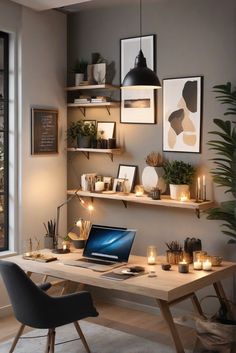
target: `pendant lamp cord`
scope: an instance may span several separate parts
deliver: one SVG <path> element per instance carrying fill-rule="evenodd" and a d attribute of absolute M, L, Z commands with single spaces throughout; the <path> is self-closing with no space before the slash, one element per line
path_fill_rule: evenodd
<path fill-rule="evenodd" d="M 141 45 L 142 30 L 142 0 L 140 0 L 140 51 L 142 46 Z"/>

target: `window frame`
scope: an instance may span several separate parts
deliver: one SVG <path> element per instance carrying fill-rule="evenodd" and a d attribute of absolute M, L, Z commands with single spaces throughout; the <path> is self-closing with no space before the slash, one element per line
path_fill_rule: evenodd
<path fill-rule="evenodd" d="M 4 94 L 3 103 L 3 129 L 0 130 L 0 133 L 3 133 L 4 149 L 4 187 L 2 191 L 0 191 L 0 196 L 4 196 L 4 210 L 3 208 L 4 216 L 4 246 L 0 248 L 0 253 L 3 251 L 9 250 L 9 34 L 5 32 L 0 31 L 0 39 L 3 39 L 3 69 L 0 70 L 3 76 L 3 90 Z"/>

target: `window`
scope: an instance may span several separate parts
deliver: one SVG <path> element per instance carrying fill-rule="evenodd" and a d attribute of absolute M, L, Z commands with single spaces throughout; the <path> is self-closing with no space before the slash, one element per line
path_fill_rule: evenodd
<path fill-rule="evenodd" d="M 8 113 L 9 107 L 8 94 L 9 72 L 8 64 L 9 60 L 9 41 L 8 34 L 0 31 L 0 251 L 7 250 L 9 244 L 8 233 L 8 201 L 9 197 L 8 186 L 8 168 L 9 164 L 8 147 L 9 132 L 8 125 Z"/>

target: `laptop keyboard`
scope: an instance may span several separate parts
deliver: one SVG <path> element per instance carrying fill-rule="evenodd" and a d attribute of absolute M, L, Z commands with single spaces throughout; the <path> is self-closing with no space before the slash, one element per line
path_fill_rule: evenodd
<path fill-rule="evenodd" d="M 102 265 L 106 265 L 109 266 L 115 264 L 115 262 L 108 261 L 104 261 L 93 259 L 82 258 L 82 259 L 77 260 L 79 261 L 98 264 Z"/>

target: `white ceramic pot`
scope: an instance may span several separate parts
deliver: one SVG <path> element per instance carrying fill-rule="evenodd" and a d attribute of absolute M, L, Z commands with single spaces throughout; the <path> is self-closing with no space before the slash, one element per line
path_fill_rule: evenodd
<path fill-rule="evenodd" d="M 171 199 L 178 200 L 180 200 L 181 195 L 184 194 L 188 194 L 189 192 L 189 185 L 178 185 L 170 184 L 170 195 Z"/>
<path fill-rule="evenodd" d="M 76 73 L 75 76 L 75 86 L 79 86 L 81 83 L 82 82 L 84 81 L 84 74 L 82 73 Z"/>

